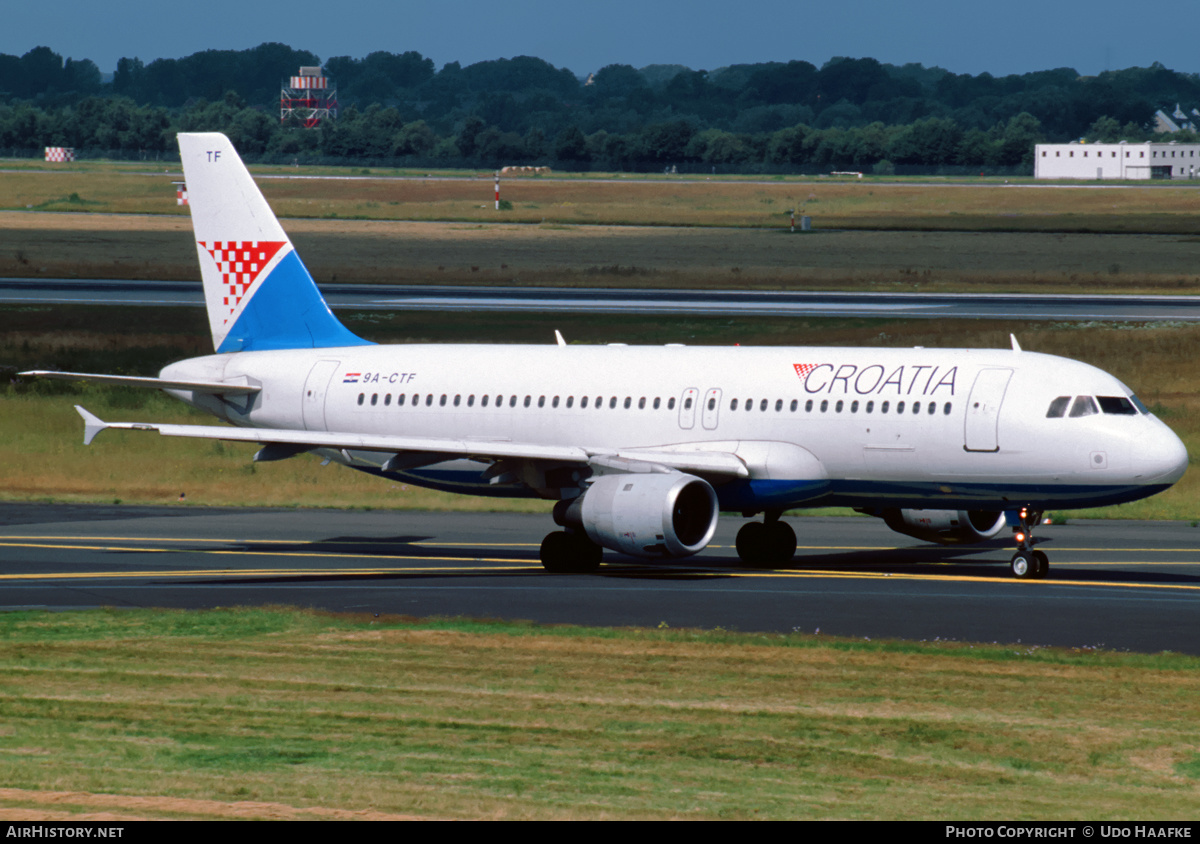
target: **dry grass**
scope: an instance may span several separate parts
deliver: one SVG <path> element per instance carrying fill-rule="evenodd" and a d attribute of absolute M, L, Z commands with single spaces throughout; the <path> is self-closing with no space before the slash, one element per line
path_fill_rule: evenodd
<path fill-rule="evenodd" d="M 285 225 L 318 282 L 377 282 L 504 285 L 511 284 L 650 288 L 853 289 L 900 291 L 1189 293 L 1200 283 L 1193 238 L 1170 235 L 1015 234 L 944 232 L 837 231 L 791 236 L 780 230 L 656 227 L 479 225 L 374 221 L 288 220 Z M 23 213 L 0 215 L 0 276 L 165 279 L 199 279 L 189 221 L 180 217 Z"/>
<path fill-rule="evenodd" d="M 0 621 L 0 704 L 6 716 L 0 734 L 0 806 L 67 817 L 102 809 L 117 818 L 415 816 L 446 818 L 615 818 L 1164 819 L 1190 816 L 1198 794 L 1194 701 L 1200 689 L 1194 660 L 1066 653 L 1033 648 L 852 644 L 791 637 L 624 631 L 593 632 L 447 623 L 408 624 L 386 619 L 339 619 L 277 611 L 161 613 L 139 612 L 4 616 Z"/>
<path fill-rule="evenodd" d="M 956 230 L 1158 232 L 1197 233 L 1200 198 L 1192 186 L 1063 186 L 1029 183 L 1008 185 L 985 179 L 959 183 L 866 180 L 849 182 L 821 179 L 697 180 L 601 176 L 593 179 L 509 178 L 502 181 L 502 197 L 513 203 L 512 211 L 494 211 L 492 174 L 464 174 L 458 178 L 403 178 L 356 175 L 356 170 L 341 170 L 341 178 L 312 179 L 320 170 L 257 167 L 263 191 L 280 215 L 292 217 L 346 217 L 372 219 L 497 221 L 551 223 L 696 226 L 781 227 L 790 209 L 813 216 L 819 227 Z M 87 167 L 12 171 L 0 183 L 0 208 L 121 213 L 186 214 L 175 205 L 173 181 L 181 178 L 174 165 L 152 175 L 155 165 L 139 167 Z"/>

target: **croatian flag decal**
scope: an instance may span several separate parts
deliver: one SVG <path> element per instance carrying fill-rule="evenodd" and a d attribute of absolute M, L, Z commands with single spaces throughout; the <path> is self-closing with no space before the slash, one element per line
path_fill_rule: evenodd
<path fill-rule="evenodd" d="M 812 370 L 820 365 L 808 363 L 804 364 L 796 363 L 792 365 L 794 366 L 797 376 L 803 381 Z"/>
<path fill-rule="evenodd" d="M 361 373 L 357 372 L 352 373 L 346 373 L 344 377 L 343 383 L 358 383 Z"/>
<path fill-rule="evenodd" d="M 222 303 L 229 309 L 224 321 L 227 324 L 247 296 L 248 291 L 285 242 L 227 241 L 203 242 L 199 244 L 208 252 L 216 263 L 227 290 Z"/>

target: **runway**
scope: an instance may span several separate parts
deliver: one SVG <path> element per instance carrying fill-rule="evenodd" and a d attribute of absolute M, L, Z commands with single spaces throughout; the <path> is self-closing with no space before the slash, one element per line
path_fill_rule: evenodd
<path fill-rule="evenodd" d="M 107 607 L 200 607 L 287 604 L 340 612 L 487 617 L 605 626 L 666 626 L 921 640 L 935 639 L 1200 654 L 1200 530 L 1185 523 L 1084 522 L 1040 529 L 1051 564 L 1050 580 L 1015 581 L 1006 565 L 1013 549 L 1006 540 L 973 547 L 941 547 L 914 542 L 870 518 L 793 518 L 800 546 L 791 566 L 778 571 L 742 568 L 732 547 L 741 518 L 725 517 L 711 546 L 693 559 L 649 564 L 607 552 L 600 574 L 547 575 L 537 561 L 538 544 L 552 525 L 549 516 L 381 511 L 221 509 L 178 507 L 0 504 L 0 610 Z"/>
<path fill-rule="evenodd" d="M 798 291 L 694 290 L 343 284 L 325 286 L 322 292 L 333 309 L 429 311 L 665 314 L 725 316 L 845 316 L 903 318 L 966 318 L 1051 320 L 1152 321 L 1200 322 L 1200 296 L 1124 296 L 1021 294 L 895 294 Z M 63 279 L 0 279 L 0 303 L 203 307 L 201 286 L 194 282 Z"/>

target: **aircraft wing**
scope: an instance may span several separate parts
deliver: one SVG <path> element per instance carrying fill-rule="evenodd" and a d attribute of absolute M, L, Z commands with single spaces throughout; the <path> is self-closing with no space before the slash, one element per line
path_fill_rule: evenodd
<path fill-rule="evenodd" d="M 157 431 L 161 436 L 198 438 L 316 448 L 328 448 L 389 453 L 426 453 L 449 457 L 538 460 L 570 463 L 610 465 L 616 460 L 634 470 L 637 463 L 647 468 L 660 467 L 710 476 L 729 477 L 749 477 L 749 472 L 745 463 L 732 453 L 713 451 L 674 452 L 633 449 L 627 451 L 504 441 L 401 436 L 281 429 L 104 421 L 80 406 L 74 406 L 85 422 L 85 445 L 90 444 L 97 434 L 108 428 L 132 430 Z"/>
<path fill-rule="evenodd" d="M 220 382 L 180 381 L 148 377 L 126 376 L 57 371 L 34 370 L 18 373 L 22 376 L 39 377 L 61 380 L 82 381 L 111 385 L 183 390 L 199 393 L 206 393 L 218 395 L 245 395 L 259 392 L 262 387 L 246 383 L 240 384 Z"/>

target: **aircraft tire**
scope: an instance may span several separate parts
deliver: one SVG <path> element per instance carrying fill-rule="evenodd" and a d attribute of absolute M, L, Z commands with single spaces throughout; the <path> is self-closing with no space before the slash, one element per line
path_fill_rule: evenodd
<path fill-rule="evenodd" d="M 739 530 L 736 540 L 736 547 L 739 557 L 744 564 L 751 566 L 771 567 L 785 565 L 793 558 L 796 548 L 796 535 L 790 525 L 782 521 L 775 521 L 770 523 L 748 522 Z"/>
<path fill-rule="evenodd" d="M 766 526 L 761 522 L 751 522 L 745 524 L 740 528 L 737 534 L 735 545 L 740 560 L 747 565 L 755 566 L 764 564 L 763 554 L 766 542 Z"/>
<path fill-rule="evenodd" d="M 1036 569 L 1034 577 L 1038 579 L 1043 579 L 1047 577 L 1049 569 L 1049 563 L 1047 555 L 1043 552 L 1034 550 L 1032 554 Z"/>
<path fill-rule="evenodd" d="M 546 571 L 554 573 L 589 573 L 598 570 L 602 558 L 603 548 L 590 541 L 584 534 L 555 531 L 545 536 L 540 549 L 540 559 Z"/>

